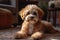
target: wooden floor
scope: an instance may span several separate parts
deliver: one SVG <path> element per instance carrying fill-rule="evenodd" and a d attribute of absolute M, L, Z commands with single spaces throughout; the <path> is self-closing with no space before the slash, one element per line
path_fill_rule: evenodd
<path fill-rule="evenodd" d="M 10 28 L 8 29 L 0 30 L 0 40 L 18 40 L 16 39 L 14 39 L 14 35 L 18 30 L 19 32 L 20 28 Z M 46 34 L 46 37 L 45 37 L 39 40 L 60 40 L 60 34 Z M 31 37 L 29 37 L 26 39 L 17 39 L 19 40 L 33 40 L 29 38 Z"/>

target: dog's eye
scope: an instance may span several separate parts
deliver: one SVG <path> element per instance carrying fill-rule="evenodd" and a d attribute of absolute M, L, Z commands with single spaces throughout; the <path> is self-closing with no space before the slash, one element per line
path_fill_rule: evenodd
<path fill-rule="evenodd" d="M 35 11 L 33 14 L 33 15 L 37 15 Z"/>
<path fill-rule="evenodd" d="M 27 15 L 31 14 L 29 13 L 28 11 Z"/>

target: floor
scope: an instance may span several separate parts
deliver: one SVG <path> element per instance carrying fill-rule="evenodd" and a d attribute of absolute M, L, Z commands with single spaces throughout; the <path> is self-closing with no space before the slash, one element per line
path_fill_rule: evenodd
<path fill-rule="evenodd" d="M 18 40 L 16 39 L 14 39 L 14 34 L 21 29 L 20 28 L 20 27 L 15 28 L 11 27 L 13 28 L 3 29 L 5 30 L 0 30 L 0 40 Z M 39 40 L 60 40 L 60 34 L 46 34 L 46 37 L 45 37 Z M 17 39 L 19 40 L 33 40 L 29 38 L 31 37 L 29 37 L 26 39 Z M 56 27 L 56 29 L 57 29 L 57 28 Z M 58 29 L 59 29 L 59 28 L 58 27 Z"/>

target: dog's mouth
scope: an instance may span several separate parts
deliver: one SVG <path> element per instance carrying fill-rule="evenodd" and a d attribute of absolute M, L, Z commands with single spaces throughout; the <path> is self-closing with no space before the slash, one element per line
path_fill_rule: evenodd
<path fill-rule="evenodd" d="M 25 21 L 32 23 L 35 23 L 39 20 L 36 18 L 29 18 Z"/>
<path fill-rule="evenodd" d="M 31 20 L 27 20 L 28 22 L 32 21 L 30 22 L 36 22 L 36 20 L 32 19 Z"/>
<path fill-rule="evenodd" d="M 35 24 L 36 22 L 36 20 L 28 20 L 29 23 Z"/>

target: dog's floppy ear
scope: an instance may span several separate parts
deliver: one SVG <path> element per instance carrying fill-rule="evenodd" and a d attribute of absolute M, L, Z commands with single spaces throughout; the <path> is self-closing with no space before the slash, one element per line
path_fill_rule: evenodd
<path fill-rule="evenodd" d="M 24 20 L 26 15 L 26 13 L 31 9 L 27 6 L 29 5 L 25 6 L 20 12 L 19 10 L 19 15 L 21 16 L 22 20 Z"/>
<path fill-rule="evenodd" d="M 19 15 L 21 16 L 22 20 L 24 19 L 23 14 L 24 10 L 23 12 L 23 8 L 20 12 L 19 10 Z"/>
<path fill-rule="evenodd" d="M 37 7 L 38 12 L 40 20 L 41 18 L 42 20 L 42 18 L 44 14 L 44 12 L 41 8 Z"/>
<path fill-rule="evenodd" d="M 19 12 L 20 17 L 21 15 L 22 20 L 24 20 L 26 8 L 24 8 L 20 11 Z"/>

